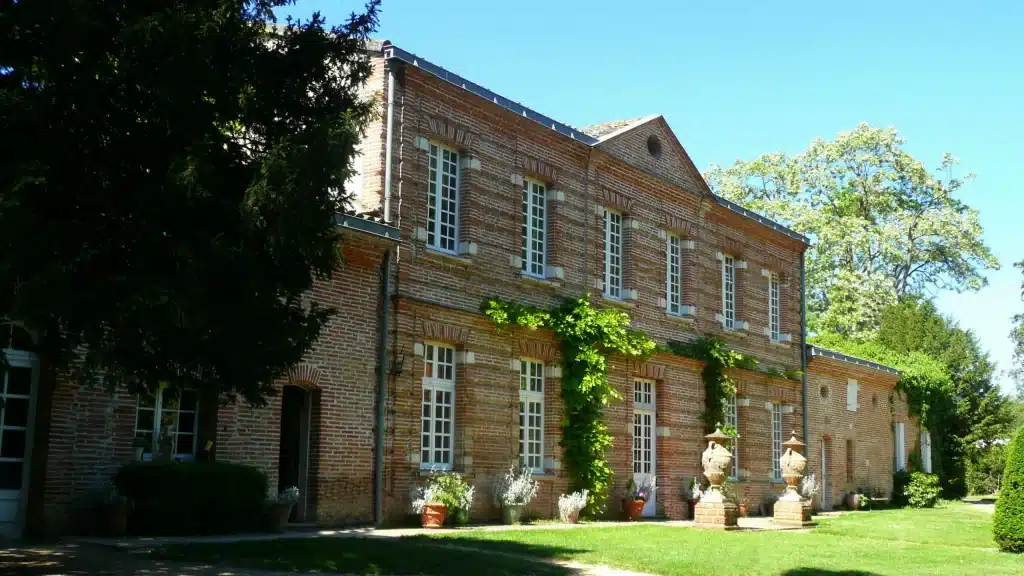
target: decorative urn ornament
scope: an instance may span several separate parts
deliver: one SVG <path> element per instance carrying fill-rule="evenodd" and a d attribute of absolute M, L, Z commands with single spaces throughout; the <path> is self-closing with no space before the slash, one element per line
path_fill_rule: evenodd
<path fill-rule="evenodd" d="M 797 438 L 794 430 L 790 439 L 783 444 L 785 451 L 780 459 L 782 477 L 787 486 L 785 492 L 779 500 L 798 502 L 802 500 L 797 488 L 804 475 L 807 465 L 807 461 L 800 451 L 806 445 Z"/>
<path fill-rule="evenodd" d="M 731 439 L 719 429 L 714 432 L 705 436 L 708 441 L 708 448 L 703 452 L 701 461 L 704 471 L 704 475 L 710 482 L 710 491 L 701 500 L 709 502 L 719 502 L 726 501 L 721 489 L 731 467 L 733 456 L 724 443 Z"/>

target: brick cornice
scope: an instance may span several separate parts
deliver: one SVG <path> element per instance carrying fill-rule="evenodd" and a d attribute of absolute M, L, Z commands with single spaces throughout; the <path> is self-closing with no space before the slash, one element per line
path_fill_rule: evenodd
<path fill-rule="evenodd" d="M 557 359 L 557 348 L 550 344 L 528 339 L 520 339 L 519 344 L 520 356 L 538 359 L 547 362 Z"/>
<path fill-rule="evenodd" d="M 472 145 L 473 134 L 470 130 L 457 124 L 445 120 L 427 116 L 427 131 L 431 134 L 455 144 L 461 148 L 468 148 Z"/>
<path fill-rule="evenodd" d="M 721 245 L 724 252 L 735 257 L 741 257 L 743 254 L 743 243 L 736 239 L 726 237 L 721 240 Z"/>
<path fill-rule="evenodd" d="M 428 321 L 424 320 L 422 323 L 422 333 L 425 340 L 432 340 L 457 344 L 465 344 L 468 340 L 470 333 L 469 328 L 460 328 L 438 322 Z"/>
<path fill-rule="evenodd" d="M 666 229 L 680 234 L 689 238 L 694 233 L 695 228 L 693 223 L 682 218 L 670 215 L 665 215 L 663 222 Z"/>

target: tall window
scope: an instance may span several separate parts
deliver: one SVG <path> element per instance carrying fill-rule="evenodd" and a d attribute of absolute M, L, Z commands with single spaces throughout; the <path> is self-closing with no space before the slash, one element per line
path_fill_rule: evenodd
<path fill-rule="evenodd" d="M 540 182 L 524 179 L 523 183 L 522 200 L 523 221 L 522 228 L 522 270 L 531 276 L 544 277 L 545 273 L 546 235 L 546 187 Z"/>
<path fill-rule="evenodd" d="M 455 361 L 455 352 L 453 348 L 435 344 L 426 344 L 424 348 L 424 376 L 422 382 L 422 408 L 421 467 L 450 469 L 452 465 L 453 435 L 454 429 Z"/>
<path fill-rule="evenodd" d="M 198 428 L 198 396 L 195 390 L 181 390 L 163 386 L 157 394 L 140 394 L 138 399 L 135 432 L 136 438 L 142 437 L 147 441 L 143 453 L 146 460 L 152 459 L 153 455 L 167 451 L 175 460 L 193 460 L 196 452 L 196 440 Z"/>
<path fill-rule="evenodd" d="M 902 421 L 895 424 L 894 439 L 895 466 L 897 471 L 902 471 L 906 470 L 905 425 Z"/>
<path fill-rule="evenodd" d="M 604 245 L 605 256 L 604 277 L 604 295 L 614 298 L 620 298 L 622 289 L 622 215 L 618 213 L 605 209 L 604 214 L 604 226 L 605 230 Z"/>
<path fill-rule="evenodd" d="M 922 430 L 920 436 L 920 445 L 922 465 L 923 471 L 928 474 L 932 473 L 931 439 L 930 432 L 926 430 Z"/>
<path fill-rule="evenodd" d="M 427 226 L 427 243 L 438 250 L 455 253 L 458 245 L 458 153 L 452 149 L 430 142 L 429 149 L 428 221 Z"/>
<path fill-rule="evenodd" d="M 633 474 L 650 474 L 654 471 L 655 439 L 655 405 L 656 399 L 653 381 L 636 379 L 634 383 L 634 423 L 633 446 Z"/>
<path fill-rule="evenodd" d="M 778 342 L 781 334 L 780 323 L 780 288 L 779 277 L 776 272 L 771 272 L 769 276 L 769 296 L 768 300 L 769 316 L 769 328 L 771 341 Z"/>
<path fill-rule="evenodd" d="M 738 414 L 737 409 L 736 396 L 733 395 L 725 400 L 725 424 L 730 427 L 738 433 Z M 732 441 L 732 451 L 733 455 L 732 468 L 730 472 L 730 478 L 734 480 L 739 479 L 739 466 L 738 462 L 739 450 L 738 448 L 739 438 L 738 436 Z"/>
<path fill-rule="evenodd" d="M 543 363 L 531 360 L 523 359 L 521 363 L 520 396 L 520 429 L 519 433 L 520 447 L 520 466 L 529 468 L 536 472 L 543 472 L 543 424 L 544 388 Z"/>
<path fill-rule="evenodd" d="M 773 480 L 781 480 L 781 466 L 780 459 L 782 455 L 783 432 L 782 431 L 782 405 L 777 403 L 772 403 L 772 410 L 771 418 L 772 428 L 772 476 Z"/>
<path fill-rule="evenodd" d="M 735 261 L 733 257 L 729 255 L 724 255 L 722 266 L 722 300 L 724 323 L 725 330 L 733 330 L 735 326 L 736 316 L 735 281 Z"/>
<path fill-rule="evenodd" d="M 681 314 L 682 291 L 681 256 L 681 239 L 677 236 L 669 234 L 667 242 L 667 257 L 666 294 L 667 312 L 670 314 Z"/>

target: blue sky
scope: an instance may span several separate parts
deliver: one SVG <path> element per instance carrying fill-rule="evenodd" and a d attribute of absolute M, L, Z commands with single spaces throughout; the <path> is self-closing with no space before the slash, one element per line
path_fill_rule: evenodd
<path fill-rule="evenodd" d="M 933 168 L 946 150 L 962 159 L 961 169 L 978 175 L 962 192 L 961 199 L 980 210 L 985 238 L 1004 268 L 988 274 L 990 285 L 977 294 L 939 293 L 939 308 L 975 332 L 1002 370 L 1010 366 L 1009 316 L 1024 309 L 1020 299 L 1021 274 L 1011 263 L 1024 258 L 1024 195 L 1018 174 L 1024 167 L 1024 2 L 864 1 L 855 3 L 787 2 L 642 2 L 523 0 L 517 2 L 385 0 L 378 36 L 553 118 L 575 126 L 653 114 L 663 114 L 700 169 L 772 151 L 801 152 L 815 137 L 829 138 L 862 122 L 898 128 L 910 152 Z M 360 6 L 362 2 L 303 0 L 283 12 L 305 16 L 318 9 L 333 23 Z"/>

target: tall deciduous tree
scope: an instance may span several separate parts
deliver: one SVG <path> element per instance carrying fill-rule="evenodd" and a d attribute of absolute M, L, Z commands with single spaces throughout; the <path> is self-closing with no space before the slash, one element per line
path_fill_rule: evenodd
<path fill-rule="evenodd" d="M 998 268 L 998 262 L 982 239 L 978 213 L 955 197 L 965 181 L 952 175 L 957 160 L 948 154 L 944 155 L 935 175 L 904 149 L 904 141 L 893 128 L 883 129 L 862 124 L 830 141 L 818 139 L 800 154 L 770 153 L 749 161 L 739 161 L 727 168 L 712 166 L 706 177 L 713 189 L 722 196 L 790 226 L 813 239 L 807 270 L 812 330 L 862 338 L 877 328 L 881 311 L 905 294 L 922 294 L 935 289 L 976 290 L 985 285 L 984 270 Z"/>
<path fill-rule="evenodd" d="M 0 174 L 0 315 L 24 324 L 39 336 L 38 351 L 48 364 L 90 381 L 101 373 L 106 384 L 151 387 L 161 384 L 211 386 L 259 404 L 275 379 L 310 349 L 330 311 L 302 302 L 316 277 L 328 277 L 339 258 L 333 217 L 345 199 L 341 194 L 359 134 L 373 107 L 358 94 L 371 69 L 361 49 L 377 21 L 377 1 L 343 25 L 329 29 L 317 13 L 304 22 L 272 27 L 273 9 L 289 2 L 282 0 L 210 0 L 171 2 L 37 0 L 4 4 L 0 11 Z"/>
<path fill-rule="evenodd" d="M 1017 382 L 1018 396 L 1024 399 L 1024 313 L 1020 313 L 1012 316 L 1012 329 L 1010 335 L 1011 340 L 1014 346 L 1011 368 L 1009 372 L 1010 376 Z M 1024 273 L 1024 259 L 1013 265 Z M 1024 281 L 1022 281 L 1021 288 L 1021 300 L 1024 301 Z"/>

